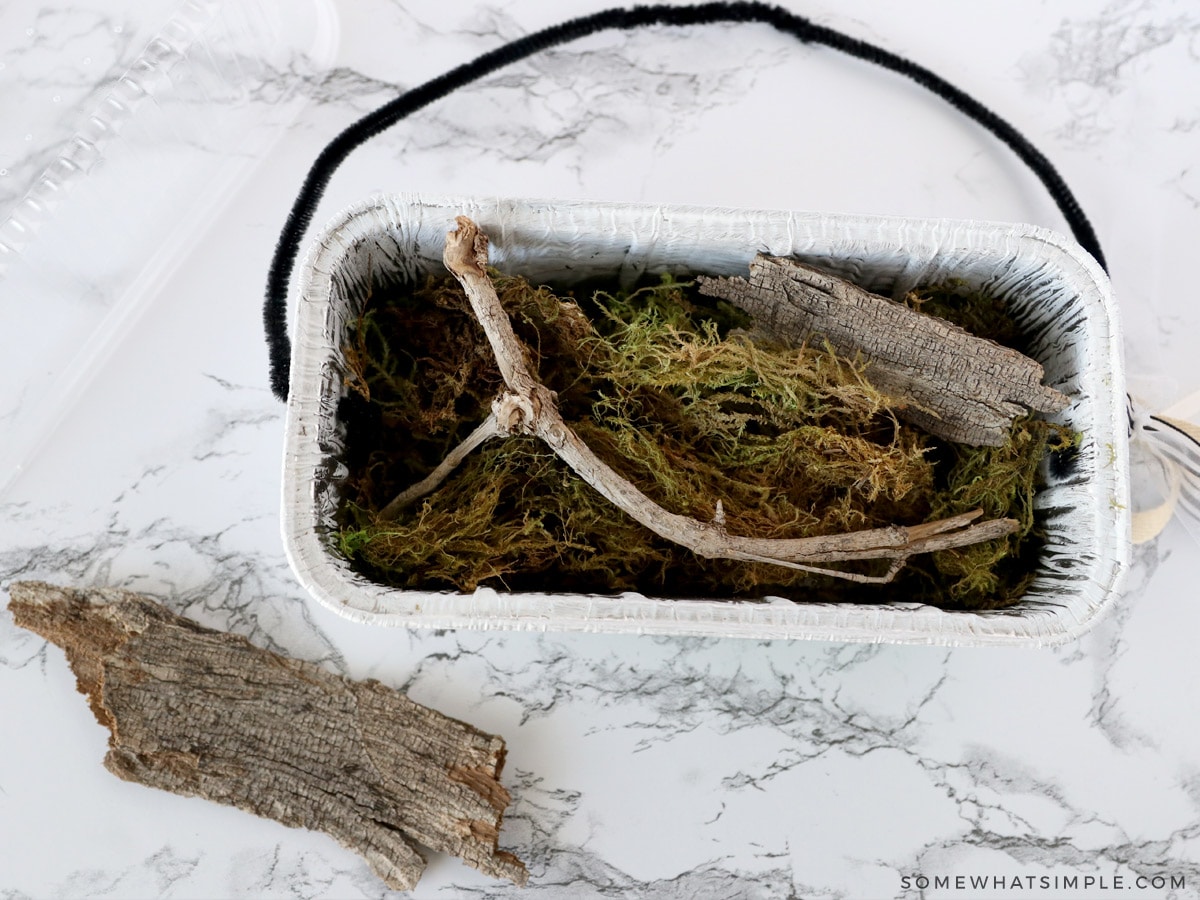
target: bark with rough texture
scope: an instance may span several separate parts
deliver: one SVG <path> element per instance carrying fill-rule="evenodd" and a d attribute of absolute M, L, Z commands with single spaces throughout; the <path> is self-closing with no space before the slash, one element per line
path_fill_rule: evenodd
<path fill-rule="evenodd" d="M 362 856 L 391 889 L 413 888 L 426 864 L 416 845 L 455 855 L 487 874 L 524 884 L 528 875 L 520 859 L 497 848 L 498 831 L 510 796 L 498 781 L 505 754 L 504 740 L 437 713 L 374 680 L 354 681 L 258 648 L 239 636 L 212 631 L 174 614 L 146 596 L 113 589 L 74 590 L 36 582 L 13 583 L 10 606 L 17 623 L 62 647 L 96 718 L 112 732 L 105 767 L 125 780 L 230 805 L 293 826 L 323 831 Z"/>
<path fill-rule="evenodd" d="M 867 376 L 878 388 L 906 404 L 896 412 L 911 423 L 942 439 L 977 446 L 1002 446 L 1015 418 L 1030 410 L 1045 413 L 1061 412 L 1070 402 L 1065 395 L 1041 384 L 1044 372 L 1040 364 L 1017 351 L 975 336 L 955 325 L 867 291 L 842 278 L 792 259 L 759 254 L 750 264 L 750 278 L 700 278 L 700 292 L 728 300 L 754 317 L 755 327 L 776 338 L 797 344 L 813 339 L 828 341 L 835 351 L 851 358 L 857 354 L 868 364 Z"/>

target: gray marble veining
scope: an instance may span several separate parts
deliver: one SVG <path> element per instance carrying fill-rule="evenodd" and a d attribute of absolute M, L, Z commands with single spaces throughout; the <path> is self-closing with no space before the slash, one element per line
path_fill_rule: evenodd
<path fill-rule="evenodd" d="M 395 631 L 357 626 L 328 614 L 297 588 L 277 537 L 282 409 L 268 393 L 257 306 L 267 257 L 292 195 L 315 153 L 339 128 L 392 95 L 507 39 L 593 7 L 583 3 L 453 4 L 375 1 L 339 5 L 341 49 L 328 72 L 275 72 L 249 103 L 272 103 L 272 80 L 296 78 L 310 105 L 171 274 L 113 353 L 79 387 L 74 406 L 0 505 L 0 586 L 25 577 L 143 589 L 199 621 L 356 677 L 376 677 L 445 712 L 507 737 L 513 806 L 501 840 L 530 862 L 532 896 L 691 898 L 965 896 L 901 886 L 921 875 L 1178 877 L 1185 888 L 1122 890 L 1126 897 L 1192 897 L 1200 888 L 1200 730 L 1192 697 L 1198 676 L 1195 542 L 1177 525 L 1140 551 L 1121 603 L 1081 641 L 1053 650 L 986 650 L 548 634 Z M 793 48 L 764 29 L 717 28 L 702 36 L 665 31 L 591 39 L 505 71 L 360 149 L 333 182 L 317 221 L 379 189 L 636 199 L 1031 220 L 1061 228 L 1051 205 L 1006 152 L 911 87 L 809 48 Z M 1128 327 L 1130 373 L 1200 385 L 1191 258 L 1200 228 L 1200 106 L 1193 84 L 1200 17 L 1189 2 L 951 4 L 930 0 L 890 8 L 859 0 L 792 9 L 906 53 L 965 86 L 1030 134 L 1075 189 L 1101 234 Z M 0 897 L 387 897 L 363 863 L 328 840 L 231 810 L 122 783 L 103 770 L 104 730 L 93 722 L 59 651 L 16 627 L 5 611 L 0 614 L 0 703 L 8 729 L 0 753 Z M 172 3 L 59 4 L 17 0 L 0 12 L 0 217 L 27 189 L 72 129 L 69 112 L 99 94 L 170 12 Z M 438 857 L 415 897 L 515 897 L 519 893 Z M 1035 887 L 1016 896 L 1082 896 Z M 5 316 L 20 301 L 0 283 Z M 769 140 L 746 123 L 772 121 Z"/>

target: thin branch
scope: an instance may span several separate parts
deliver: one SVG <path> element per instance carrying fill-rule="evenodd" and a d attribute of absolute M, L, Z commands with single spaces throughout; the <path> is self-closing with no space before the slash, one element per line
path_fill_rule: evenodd
<path fill-rule="evenodd" d="M 583 480 L 620 509 L 659 536 L 683 546 L 706 558 L 721 558 L 768 563 L 870 584 L 890 581 L 911 555 L 973 544 L 1014 533 L 1018 523 L 1008 518 L 972 524 L 981 514 L 980 510 L 917 526 L 894 526 L 835 535 L 793 539 L 772 539 L 730 535 L 721 521 L 707 523 L 663 509 L 596 455 L 559 414 L 555 394 L 537 380 L 526 367 L 523 352 L 486 271 L 488 239 L 469 218 L 461 216 L 456 219 L 458 228 L 447 235 L 443 260 L 449 270 L 461 284 L 491 346 L 508 389 L 492 407 L 501 432 L 531 434 L 541 439 Z M 811 564 L 887 558 L 894 561 L 888 572 L 879 577 L 816 567 Z"/>

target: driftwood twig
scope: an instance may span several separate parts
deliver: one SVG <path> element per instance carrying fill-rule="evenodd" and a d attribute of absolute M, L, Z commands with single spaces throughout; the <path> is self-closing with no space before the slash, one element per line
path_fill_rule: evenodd
<path fill-rule="evenodd" d="M 391 889 L 411 890 L 426 865 L 416 845 L 453 854 L 487 874 L 524 884 L 528 873 L 518 858 L 497 848 L 498 831 L 510 796 L 498 780 L 505 756 L 505 741 L 420 705 L 376 681 L 351 681 L 315 666 L 256 648 L 242 637 L 208 630 L 171 612 L 145 596 L 113 589 L 73 590 L 35 582 L 13 583 L 10 606 L 17 623 L 62 646 L 97 719 L 112 731 L 105 767 L 125 780 L 230 805 L 289 825 L 324 831 L 362 856 Z"/>
<path fill-rule="evenodd" d="M 890 582 L 911 555 L 972 544 L 1013 534 L 1018 524 L 1009 518 L 978 522 L 980 510 L 913 527 L 893 526 L 843 534 L 792 539 L 772 539 L 729 534 L 722 521 L 704 522 L 663 509 L 596 455 L 559 414 L 555 395 L 528 370 L 522 349 L 487 272 L 488 237 L 467 217 L 459 216 L 456 229 L 446 236 L 444 264 L 461 284 L 494 352 L 506 389 L 494 402 L 491 416 L 452 455 L 457 462 L 490 435 L 522 433 L 539 437 L 582 479 L 620 509 L 659 536 L 679 544 L 704 557 L 767 563 L 865 583 Z M 892 565 L 880 576 L 827 568 L 822 564 L 871 559 L 889 559 Z M 392 511 L 414 498 L 414 492 L 444 478 L 452 466 L 443 463 L 424 481 L 405 492 L 385 509 Z"/>
<path fill-rule="evenodd" d="M 755 327 L 776 338 L 798 344 L 813 339 L 828 341 L 836 352 L 849 356 L 859 355 L 868 364 L 867 377 L 879 388 L 904 404 L 896 410 L 899 416 L 942 439 L 977 446 L 1000 446 L 1006 440 L 1014 419 L 1030 410 L 1046 413 L 1062 411 L 1069 403 L 1067 396 L 1042 384 L 1043 366 L 1017 351 L 973 335 L 958 326 L 867 291 L 845 279 L 793 259 L 760 254 L 750 263 L 750 278 L 699 278 L 700 292 L 728 300 L 753 316 Z"/>

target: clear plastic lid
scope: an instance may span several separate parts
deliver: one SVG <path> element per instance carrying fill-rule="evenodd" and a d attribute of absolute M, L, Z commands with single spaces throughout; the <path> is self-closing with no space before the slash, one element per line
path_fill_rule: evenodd
<path fill-rule="evenodd" d="M 208 228 L 306 104 L 298 88 L 304 76 L 330 66 L 337 44 L 337 19 L 329 0 L 186 0 L 93 110 L 80 110 L 82 125 L 12 211 L 0 214 L 0 493 L 10 486 L 68 410 L 71 400 L 160 291 L 185 252 Z"/>

